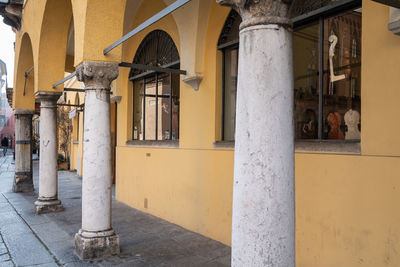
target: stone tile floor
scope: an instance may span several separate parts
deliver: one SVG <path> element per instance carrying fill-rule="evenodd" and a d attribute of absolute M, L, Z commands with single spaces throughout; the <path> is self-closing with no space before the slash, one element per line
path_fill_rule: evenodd
<path fill-rule="evenodd" d="M 230 266 L 230 247 L 217 242 L 150 215 L 144 213 L 127 206 L 113 199 L 113 227 L 120 236 L 121 254 L 117 257 L 93 261 L 80 261 L 73 253 L 73 242 L 75 233 L 79 230 L 81 221 L 81 179 L 73 172 L 59 171 L 59 197 L 65 208 L 65 212 L 41 215 L 35 215 L 33 204 L 37 197 L 38 177 L 38 161 L 34 161 L 34 180 L 36 192 L 32 193 L 15 194 L 11 192 L 14 172 L 14 167 L 11 152 L 5 157 L 0 157 L 0 267 L 17 266 L 38 266 L 42 267 L 63 266 L 180 266 Z"/>

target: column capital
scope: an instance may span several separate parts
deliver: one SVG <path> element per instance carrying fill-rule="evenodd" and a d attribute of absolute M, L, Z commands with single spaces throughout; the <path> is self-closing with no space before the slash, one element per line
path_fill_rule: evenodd
<path fill-rule="evenodd" d="M 62 94 L 62 92 L 55 92 L 57 91 L 51 92 L 42 92 L 44 91 L 35 93 L 35 97 L 40 100 L 40 107 L 41 109 L 46 108 L 57 108 L 56 102 L 60 97 Z"/>
<path fill-rule="evenodd" d="M 114 80 L 118 77 L 118 63 L 104 62 L 84 62 L 76 68 L 77 79 L 85 84 L 85 90 L 110 89 L 111 83 Z"/>
<path fill-rule="evenodd" d="M 62 94 L 62 92 L 56 91 L 50 92 L 52 91 L 46 92 L 48 91 L 40 91 L 35 93 L 35 97 L 41 101 L 44 100 L 52 101 L 57 101 L 60 97 Z"/>
<path fill-rule="evenodd" d="M 281 25 L 287 27 L 292 27 L 292 23 L 289 17 L 289 8 L 293 1 L 294 0 L 216 0 L 217 3 L 223 6 L 228 6 L 236 10 L 240 15 L 243 21 L 240 26 L 240 29 L 244 29 L 244 28 L 257 25 L 276 24 Z"/>
<path fill-rule="evenodd" d="M 25 109 L 15 109 L 14 111 L 14 115 L 31 115 L 31 116 L 35 114 L 35 110 Z"/>

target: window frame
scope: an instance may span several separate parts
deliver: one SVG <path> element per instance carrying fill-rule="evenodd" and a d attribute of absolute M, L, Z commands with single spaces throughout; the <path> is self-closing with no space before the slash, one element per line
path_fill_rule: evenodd
<path fill-rule="evenodd" d="M 323 95 L 324 57 L 324 51 L 323 46 L 324 38 L 324 20 L 342 13 L 353 10 L 358 8 L 362 8 L 362 0 L 341 0 L 343 1 L 333 2 L 325 6 L 304 14 L 292 18 L 293 26 L 293 31 L 299 30 L 312 24 L 319 23 L 318 61 L 319 65 L 318 70 L 318 90 L 319 94 L 318 99 L 318 139 L 296 139 L 296 142 L 308 143 L 306 142 L 315 143 L 327 142 L 334 143 L 360 143 L 362 140 L 329 140 L 323 139 L 323 101 L 324 95 Z M 216 48 L 222 52 L 222 114 L 221 137 L 219 142 L 234 142 L 235 140 L 224 140 L 225 132 L 224 134 L 225 126 L 225 96 L 226 92 L 225 75 L 226 68 L 225 63 L 225 52 L 239 47 L 239 39 L 220 44 Z"/>
<path fill-rule="evenodd" d="M 180 83 L 173 80 L 177 74 L 167 70 L 163 71 L 147 71 L 131 68 L 128 81 L 132 81 L 132 134 L 128 143 L 132 144 L 140 142 L 146 143 L 163 142 L 173 142 L 179 140 L 179 128 L 180 124 L 179 120 L 180 106 Z M 134 55 L 133 64 L 139 64 L 180 70 L 180 57 L 178 49 L 174 41 L 169 33 L 159 28 L 148 33 L 141 41 Z M 159 99 L 169 98 L 169 135 L 168 139 L 163 139 L 159 140 L 159 112 L 162 111 L 162 107 L 159 107 Z M 153 140 L 146 139 L 146 97 L 150 97 L 155 98 L 155 135 Z M 144 93 L 138 95 L 142 98 L 143 103 L 138 103 L 139 108 L 141 105 L 141 111 L 140 120 L 143 120 L 141 124 L 142 130 L 142 141 L 140 138 L 140 131 L 138 131 L 135 139 L 135 121 L 136 111 L 135 98 L 136 90 L 135 86 L 137 82 L 143 82 L 143 88 L 137 88 Z M 163 80 L 159 77 L 164 74 L 168 74 L 162 77 L 168 77 L 170 89 L 168 94 L 159 94 L 159 82 Z M 174 98 L 178 100 L 178 118 L 177 129 L 174 140 L 172 135 L 174 127 L 173 120 Z M 154 79 L 155 85 L 155 93 L 152 94 L 146 93 L 146 82 L 149 78 Z M 178 90 L 172 90 L 176 86 Z"/>
<path fill-rule="evenodd" d="M 133 86 L 133 91 L 135 91 L 135 82 L 143 81 L 143 105 L 142 109 L 143 129 L 143 140 L 135 139 L 135 116 L 134 118 L 135 110 L 135 93 L 133 92 L 132 97 L 132 110 L 133 114 L 132 123 L 132 133 L 131 140 L 137 142 L 156 142 L 175 141 L 179 141 L 179 116 L 180 104 L 178 107 L 178 130 L 176 136 L 177 136 L 176 140 L 172 139 L 173 117 L 173 98 L 180 98 L 180 96 L 174 96 L 173 93 L 173 73 L 169 72 L 170 90 L 169 94 L 165 94 L 159 95 L 158 88 L 159 75 L 163 73 L 153 71 L 150 71 L 134 76 L 130 78 Z M 161 140 L 158 139 L 158 111 L 159 113 L 158 101 L 159 97 L 164 98 L 169 98 L 169 139 Z M 151 97 L 155 97 L 156 101 L 155 130 L 155 140 L 147 140 L 145 126 L 146 128 L 146 107 L 145 109 L 146 101 L 146 96 Z M 146 94 L 146 79 L 152 78 L 150 77 L 154 77 L 156 86 L 156 94 Z M 180 61 L 176 61 L 162 67 L 177 69 L 181 68 L 180 67 Z"/>

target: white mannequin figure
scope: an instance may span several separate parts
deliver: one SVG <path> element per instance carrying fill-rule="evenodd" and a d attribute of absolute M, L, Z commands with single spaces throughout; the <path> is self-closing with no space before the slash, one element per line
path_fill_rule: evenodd
<path fill-rule="evenodd" d="M 350 109 L 344 116 L 345 123 L 347 127 L 347 131 L 345 134 L 345 139 L 348 140 L 359 140 L 361 137 L 360 130 L 359 132 L 358 125 L 360 121 L 360 116 L 359 112 L 354 110 Z"/>

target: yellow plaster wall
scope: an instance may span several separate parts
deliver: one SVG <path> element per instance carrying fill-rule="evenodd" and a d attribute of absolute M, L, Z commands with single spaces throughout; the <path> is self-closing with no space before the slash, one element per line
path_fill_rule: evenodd
<path fill-rule="evenodd" d="M 106 55 L 103 55 L 103 50 L 123 36 L 123 26 L 124 16 L 123 16 L 126 4 L 126 0 L 115 0 L 111 1 L 107 0 L 72 0 L 75 20 L 75 52 L 75 66 L 76 66 L 85 61 L 97 61 L 120 62 L 121 58 L 121 46 L 116 48 Z"/>
<path fill-rule="evenodd" d="M 16 50 L 18 53 L 15 59 L 14 83 L 13 98 L 13 109 L 28 109 L 33 110 L 35 109 L 34 86 L 34 70 L 30 73 L 26 79 L 26 84 L 25 81 L 25 74 L 33 65 L 33 52 L 31 40 L 30 35 L 26 33 L 22 36 L 17 38 L 16 45 Z"/>
<path fill-rule="evenodd" d="M 233 172 L 233 152 L 220 150 L 173 149 L 117 147 L 117 185 L 116 190 L 118 199 L 133 207 L 160 217 L 189 229 L 230 245 L 232 192 Z M 147 198 L 148 208 L 143 206 Z M 125 161 L 125 165 L 120 163 Z"/>
<path fill-rule="evenodd" d="M 398 117 L 400 113 L 400 107 L 399 103 L 400 95 L 398 76 L 400 72 L 400 37 L 387 30 L 387 25 L 389 21 L 389 9 L 388 7 L 369 0 L 363 0 L 362 37 L 362 91 L 361 95 L 362 115 L 362 148 L 363 154 L 374 155 L 385 155 L 400 156 L 400 139 L 398 138 L 400 130 L 400 124 L 398 123 Z"/>
<path fill-rule="evenodd" d="M 120 68 L 120 75 L 116 84 L 121 87 L 122 100 L 118 107 L 117 187 L 117 199 L 134 207 L 150 213 L 220 241 L 226 244 L 230 244 L 233 164 L 233 149 L 223 150 L 212 149 L 215 138 L 215 118 L 217 73 L 221 73 L 216 69 L 217 41 L 224 22 L 229 10 L 213 3 L 214 13 L 209 13 L 207 8 L 201 9 L 203 13 L 194 16 L 209 19 L 211 26 L 203 22 L 202 27 L 208 28 L 206 40 L 199 40 L 206 44 L 210 51 L 204 56 L 204 79 L 198 92 L 194 92 L 193 88 L 180 81 L 180 149 L 141 148 L 125 146 L 126 141 L 131 139 L 132 131 L 132 84 L 128 80 L 129 70 Z M 166 18 L 134 37 L 124 45 L 123 60 L 131 62 L 141 41 L 152 30 L 161 29 L 170 34 L 180 52 L 181 60 L 185 57 L 197 58 L 198 49 L 189 49 L 181 51 L 180 40 L 188 41 L 196 35 L 182 27 L 177 27 L 174 16 L 167 16 Z M 139 9 L 132 25 L 134 27 L 164 7 L 164 3 L 160 0 L 145 1 Z M 192 12 L 200 12 L 191 8 L 191 12 L 185 12 L 187 20 L 191 20 Z M 144 207 L 145 199 L 148 204 L 148 208 Z"/>
<path fill-rule="evenodd" d="M 306 154 L 296 153 L 296 267 L 338 267 L 367 266 L 371 267 L 384 266 L 400 266 L 400 230 L 398 206 L 400 199 L 400 157 L 380 157 L 319 154 Z"/>
<path fill-rule="evenodd" d="M 72 8 L 70 0 L 47 0 L 43 16 L 42 24 L 40 28 L 40 33 L 38 55 L 38 60 L 35 74 L 35 87 L 37 91 L 56 91 L 52 87 L 53 84 L 64 77 L 66 57 L 67 40 L 72 18 Z M 63 86 L 61 85 L 56 88 L 57 91 L 62 91 Z"/>

